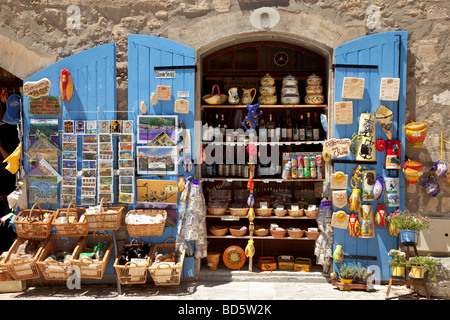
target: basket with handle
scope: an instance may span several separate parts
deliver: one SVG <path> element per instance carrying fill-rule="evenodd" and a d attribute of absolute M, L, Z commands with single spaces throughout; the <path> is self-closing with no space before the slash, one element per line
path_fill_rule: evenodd
<path fill-rule="evenodd" d="M 85 216 L 86 208 L 75 207 L 74 203 L 70 202 L 67 208 L 58 209 L 53 219 L 52 225 L 55 229 L 57 235 L 61 237 L 83 237 L 87 235 L 89 231 L 87 221 Z"/>
<path fill-rule="evenodd" d="M 219 104 L 223 104 L 227 101 L 228 97 L 227 95 L 223 94 L 221 94 L 220 89 L 218 84 L 214 84 L 212 88 L 211 94 L 204 95 L 202 98 L 206 103 L 214 105 Z M 216 88 L 217 92 L 215 95 L 214 90 L 215 92 L 214 88 L 215 90 Z"/>
<path fill-rule="evenodd" d="M 105 233 L 99 233 L 96 231 L 89 234 L 81 239 L 78 245 L 78 249 L 72 260 L 73 264 L 79 267 L 80 273 L 80 278 L 97 279 L 102 279 L 108 263 L 110 259 L 113 245 L 113 241 L 112 236 Z M 86 257 L 82 256 L 82 252 L 94 251 L 96 246 L 103 245 L 106 247 L 102 249 L 102 257 L 94 255 L 91 257 Z"/>
<path fill-rule="evenodd" d="M 312 264 L 311 259 L 308 258 L 296 257 L 294 263 L 294 271 L 305 272 L 310 272 L 310 271 Z"/>
<path fill-rule="evenodd" d="M 177 251 L 176 246 L 175 239 L 169 238 L 162 244 L 155 244 L 152 253 L 152 258 L 151 263 L 148 269 L 150 273 L 155 284 L 160 286 L 167 285 L 177 285 L 180 283 L 184 259 L 185 253 L 184 248 L 181 253 Z M 173 255 L 175 260 L 174 262 L 158 261 L 158 254 L 167 255 Z M 170 243 L 169 241 L 174 241 Z"/>
<path fill-rule="evenodd" d="M 277 263 L 274 257 L 270 256 L 266 257 L 260 257 L 257 264 L 258 268 L 262 271 L 272 271 L 277 270 Z"/>
<path fill-rule="evenodd" d="M 123 207 L 108 207 L 107 203 L 103 197 L 100 202 L 99 211 L 97 212 L 86 212 L 85 215 L 87 222 L 89 231 L 110 230 L 116 230 L 120 228 L 121 224 L 122 217 Z"/>
<path fill-rule="evenodd" d="M 27 239 L 32 238 L 48 238 L 52 230 L 52 220 L 57 211 L 49 210 L 42 210 L 39 203 L 35 203 L 30 209 L 24 209 L 19 212 L 14 220 L 14 223 L 18 237 Z M 35 208 L 37 205 L 37 209 Z"/>
<path fill-rule="evenodd" d="M 293 270 L 294 268 L 294 258 L 293 256 L 285 255 L 281 255 L 279 256 L 278 257 L 278 269 L 281 270 Z"/>
<path fill-rule="evenodd" d="M 79 251 L 79 247 L 78 244 L 80 240 L 79 238 L 74 238 L 58 237 L 53 233 L 48 240 L 37 263 L 42 274 L 46 280 L 65 281 L 72 275 L 74 271 L 72 259 L 70 257 L 76 256 Z M 62 261 L 57 261 L 52 257 L 63 252 L 67 253 L 69 254 L 68 258 Z"/>
<path fill-rule="evenodd" d="M 155 209 L 140 209 L 136 210 L 132 210 L 127 212 L 125 219 L 126 224 L 128 233 L 130 237 L 151 236 L 159 236 L 163 234 L 167 217 L 167 213 L 165 210 Z M 147 224 L 139 223 L 132 223 L 131 219 L 130 219 L 132 215 L 137 215 L 141 216 L 154 217 L 154 218 L 160 215 L 161 217 L 160 221 L 156 221 L 156 219 L 154 223 L 145 223 Z"/>
<path fill-rule="evenodd" d="M 144 247 L 144 243 L 139 239 L 136 238 L 131 240 L 129 244 L 125 245 L 121 250 L 114 262 L 114 267 L 118 276 L 119 280 L 121 284 L 145 284 L 147 280 L 147 269 L 151 259 L 151 249 L 145 258 L 128 261 L 122 265 L 121 263 L 120 256 L 124 253 L 125 249 L 130 248 Z"/>
<path fill-rule="evenodd" d="M 13 280 L 26 280 L 39 278 L 41 274 L 40 270 L 37 264 L 38 261 L 48 240 L 39 238 L 35 239 L 31 239 L 17 238 L 10 248 L 2 264 Z M 34 247 L 31 253 L 26 253 L 26 249 L 31 247 L 30 246 Z M 18 252 L 22 252 L 22 255 Z"/>

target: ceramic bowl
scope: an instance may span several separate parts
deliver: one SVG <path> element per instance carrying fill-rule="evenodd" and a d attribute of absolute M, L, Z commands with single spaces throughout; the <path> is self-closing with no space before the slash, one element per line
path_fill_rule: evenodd
<path fill-rule="evenodd" d="M 296 86 L 284 86 L 281 91 L 282 94 L 298 94 L 298 87 Z"/>
<path fill-rule="evenodd" d="M 311 85 L 321 85 L 322 81 L 321 77 L 318 76 L 314 74 L 310 76 L 309 76 L 306 81 L 306 82 L 308 86 Z"/>
<path fill-rule="evenodd" d="M 294 76 L 288 75 L 290 76 L 287 76 L 283 78 L 283 83 L 282 81 L 283 86 L 296 86 L 297 84 L 297 80 Z"/>
<path fill-rule="evenodd" d="M 274 78 L 272 77 L 268 74 L 267 74 L 263 77 L 262 77 L 260 81 L 262 87 L 263 86 L 274 86 L 275 82 Z"/>
<path fill-rule="evenodd" d="M 300 100 L 300 96 L 297 94 L 284 94 L 286 95 L 282 95 L 281 99 L 281 103 L 284 105 L 294 105 L 299 104 Z"/>
<path fill-rule="evenodd" d="M 260 89 L 259 90 L 260 94 L 265 95 L 274 95 L 276 91 L 275 88 L 275 86 L 262 86 L 258 88 Z"/>
<path fill-rule="evenodd" d="M 276 95 L 262 95 L 258 98 L 258 102 L 261 104 L 266 105 L 273 105 L 277 103 L 277 99 Z"/>
<path fill-rule="evenodd" d="M 305 103 L 308 104 L 322 104 L 324 101 L 324 96 L 322 95 L 307 95 L 305 98 Z"/>
<path fill-rule="evenodd" d="M 306 93 L 309 94 L 321 94 L 323 91 L 323 87 L 318 85 L 314 85 L 312 86 L 307 86 L 306 89 Z"/>

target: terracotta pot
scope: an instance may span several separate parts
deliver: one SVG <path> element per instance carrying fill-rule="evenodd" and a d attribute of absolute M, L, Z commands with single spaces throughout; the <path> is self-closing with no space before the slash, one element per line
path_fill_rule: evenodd
<path fill-rule="evenodd" d="M 410 143 L 413 148 L 417 148 L 421 147 L 425 139 L 426 135 L 427 124 L 419 122 L 413 122 L 407 125 L 402 129 L 406 132 L 405 133 L 407 139 Z"/>

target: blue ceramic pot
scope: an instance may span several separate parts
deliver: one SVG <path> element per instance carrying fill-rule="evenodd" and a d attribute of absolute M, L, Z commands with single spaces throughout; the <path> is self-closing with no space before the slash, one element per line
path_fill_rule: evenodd
<path fill-rule="evenodd" d="M 416 243 L 417 234 L 417 230 L 409 230 L 401 229 L 399 235 L 401 244 L 402 243 Z"/>

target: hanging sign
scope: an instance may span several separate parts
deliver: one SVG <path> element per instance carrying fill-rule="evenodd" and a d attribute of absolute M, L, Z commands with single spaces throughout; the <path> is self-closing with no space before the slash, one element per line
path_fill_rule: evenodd
<path fill-rule="evenodd" d="M 333 158 L 339 158 L 347 156 L 350 154 L 350 150 L 351 140 L 347 138 L 339 139 L 333 138 L 324 142 L 323 146 L 329 153 Z"/>
<path fill-rule="evenodd" d="M 156 71 L 155 73 L 155 77 L 158 78 L 175 78 L 176 74 L 176 72 L 174 71 Z"/>
<path fill-rule="evenodd" d="M 26 82 L 23 86 L 23 91 L 24 95 L 26 95 L 32 98 L 37 98 L 43 96 L 48 95 L 50 91 L 51 83 L 49 79 L 45 78 L 41 79 L 41 80 L 33 82 Z"/>
<path fill-rule="evenodd" d="M 401 167 L 401 141 L 399 140 L 388 140 L 386 143 L 386 163 L 385 168 L 388 169 L 400 169 Z"/>
<path fill-rule="evenodd" d="M 44 96 L 46 97 L 30 98 L 29 101 L 29 114 L 32 116 L 59 116 L 61 113 L 61 102 L 59 98 L 50 96 Z"/>
<path fill-rule="evenodd" d="M 342 102 L 335 102 L 335 124 L 352 124 L 353 122 L 353 102 L 351 101 L 344 101 Z"/>
<path fill-rule="evenodd" d="M 359 129 L 358 133 L 359 137 L 357 147 L 356 160 L 361 161 L 375 161 L 376 157 L 375 146 L 375 118 L 374 114 L 370 113 L 362 113 L 360 117 Z"/>
<path fill-rule="evenodd" d="M 355 99 L 363 99 L 364 91 L 364 86 L 365 80 L 366 79 L 362 78 L 344 77 L 343 82 L 342 94 L 342 98 Z"/>
<path fill-rule="evenodd" d="M 342 208 L 346 206 L 347 204 L 347 190 L 333 190 L 332 193 L 332 199 L 333 205 L 339 208 Z"/>
<path fill-rule="evenodd" d="M 377 175 L 376 174 L 376 170 L 366 170 L 363 172 L 362 183 L 362 201 L 376 201 L 376 199 L 374 198 L 372 193 L 373 187 L 375 183 Z"/>
<path fill-rule="evenodd" d="M 171 100 L 171 86 L 167 86 L 159 85 L 157 87 L 157 99 L 160 100 Z"/>
<path fill-rule="evenodd" d="M 399 97 L 400 79 L 401 78 L 383 78 L 381 79 L 380 90 L 380 100 L 391 101 L 398 101 Z"/>
<path fill-rule="evenodd" d="M 177 113 L 181 113 L 185 114 L 189 113 L 189 101 L 184 99 L 179 99 L 175 101 L 175 107 L 174 111 Z"/>

